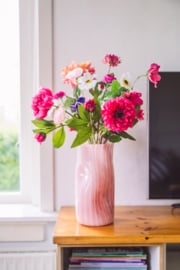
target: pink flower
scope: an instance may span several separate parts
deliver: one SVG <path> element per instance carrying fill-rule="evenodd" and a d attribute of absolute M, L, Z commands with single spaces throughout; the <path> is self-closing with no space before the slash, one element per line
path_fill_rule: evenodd
<path fill-rule="evenodd" d="M 92 111 L 92 113 L 95 109 L 96 104 L 92 98 L 91 100 L 89 100 L 85 103 L 84 108 L 89 111 Z"/>
<path fill-rule="evenodd" d="M 77 131 L 71 128 L 69 128 L 69 130 L 70 132 L 75 131 Z"/>
<path fill-rule="evenodd" d="M 116 79 L 113 75 L 109 74 L 107 74 L 106 76 L 105 74 L 103 81 L 102 82 L 106 83 L 110 83 L 114 80 L 116 80 Z"/>
<path fill-rule="evenodd" d="M 70 65 L 62 69 L 62 74 L 61 74 L 64 80 L 63 82 L 66 84 L 70 84 L 71 82 L 71 80 L 66 77 L 69 72 L 72 71 L 77 68 L 77 64 L 73 62 L 70 64 Z"/>
<path fill-rule="evenodd" d="M 77 68 L 71 71 L 66 75 L 66 79 L 74 80 L 75 79 L 81 76 L 83 72 L 83 69 L 79 67 L 77 67 Z"/>
<path fill-rule="evenodd" d="M 39 133 L 35 135 L 34 138 L 41 144 L 46 138 L 46 134 L 42 133 Z"/>
<path fill-rule="evenodd" d="M 53 95 L 53 99 L 57 99 L 63 97 L 65 94 L 65 92 L 61 91 Z"/>
<path fill-rule="evenodd" d="M 32 105 L 33 113 L 36 119 L 41 119 L 46 117 L 49 109 L 52 107 L 53 103 L 52 99 L 53 99 L 52 91 L 50 89 L 46 88 L 40 88 L 39 93 L 35 96 L 33 97 L 32 101 Z"/>
<path fill-rule="evenodd" d="M 103 84 L 99 84 L 98 87 L 99 90 L 103 90 L 104 89 L 104 85 Z"/>
<path fill-rule="evenodd" d="M 73 62 L 68 66 L 62 69 L 62 74 L 61 74 L 64 80 L 64 83 L 67 84 L 72 84 L 70 85 L 74 88 L 73 89 L 78 85 L 78 82 L 75 76 L 68 76 L 74 74 L 74 70 L 77 71 L 77 70 L 80 71 L 81 69 L 81 75 L 87 72 L 89 72 L 92 76 L 95 72 L 95 68 L 91 66 L 93 64 L 89 61 L 84 62 L 79 64 L 77 64 Z M 80 73 L 79 74 L 80 76 Z"/>
<path fill-rule="evenodd" d="M 138 111 L 137 116 L 138 120 L 144 120 L 144 113 L 142 109 L 140 108 Z"/>
<path fill-rule="evenodd" d="M 150 69 L 148 71 L 148 77 L 151 82 L 154 83 L 155 88 L 157 88 L 157 82 L 161 80 L 161 76 L 158 74 L 160 66 L 158 64 L 154 63 L 152 65 L 151 63 Z"/>
<path fill-rule="evenodd" d="M 121 62 L 118 56 L 117 56 L 113 54 L 114 55 L 108 54 L 107 54 L 103 60 L 102 60 L 104 64 L 108 64 L 110 66 L 114 67 L 121 63 Z"/>
<path fill-rule="evenodd" d="M 65 116 L 65 109 L 61 107 L 59 107 L 54 113 L 53 120 L 56 125 L 59 125 L 64 120 Z"/>
<path fill-rule="evenodd" d="M 124 97 L 132 102 L 134 106 L 138 105 L 142 105 L 143 104 L 143 100 L 140 98 L 142 95 L 143 94 L 134 91 L 133 92 L 127 93 L 124 94 Z"/>
<path fill-rule="evenodd" d="M 89 72 L 92 76 L 95 72 L 95 68 L 91 66 L 93 64 L 89 61 L 85 61 L 85 62 L 78 64 L 78 67 L 82 68 L 83 72 L 84 73 Z"/>
<path fill-rule="evenodd" d="M 104 104 L 103 109 L 101 112 L 105 126 L 111 130 L 117 132 L 121 132 L 128 129 L 129 127 L 133 126 L 133 122 L 136 116 L 135 106 L 134 106 L 132 102 L 125 98 L 121 97 L 118 97 L 115 99 L 112 98 Z"/>

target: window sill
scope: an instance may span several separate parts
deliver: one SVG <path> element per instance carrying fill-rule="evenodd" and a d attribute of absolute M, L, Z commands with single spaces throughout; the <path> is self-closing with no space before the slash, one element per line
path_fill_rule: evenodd
<path fill-rule="evenodd" d="M 41 221 L 46 222 L 52 222 L 56 221 L 57 216 L 57 212 L 41 212 L 39 208 L 31 205 L 29 204 L 0 204 L 0 223 L 3 222 L 22 222 L 26 221 L 35 222 Z"/>
<path fill-rule="evenodd" d="M 45 235 L 46 225 L 50 222 L 55 222 L 57 217 L 57 212 L 50 213 L 46 212 L 41 212 L 38 208 L 31 205 L 13 204 L 14 205 L 8 204 L 0 204 L 0 242 L 18 242 L 31 241 L 29 242 L 36 241 L 45 241 Z"/>

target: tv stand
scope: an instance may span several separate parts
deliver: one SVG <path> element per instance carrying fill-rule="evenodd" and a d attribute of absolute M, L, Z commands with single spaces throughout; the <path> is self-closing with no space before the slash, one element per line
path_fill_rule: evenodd
<path fill-rule="evenodd" d="M 74 207 L 62 207 L 59 214 L 56 224 L 53 237 L 53 242 L 57 244 L 58 258 L 58 270 L 63 270 L 67 269 L 67 260 L 71 253 L 73 247 L 121 247 L 128 246 L 135 247 L 140 246 L 148 248 L 150 255 L 150 267 L 147 269 L 160 270 L 165 270 L 166 268 L 165 264 L 166 258 L 166 243 L 180 243 L 180 209 L 177 210 L 172 214 L 170 206 L 115 206 L 115 218 L 113 224 L 101 227 L 89 227 L 81 225 L 76 221 Z"/>

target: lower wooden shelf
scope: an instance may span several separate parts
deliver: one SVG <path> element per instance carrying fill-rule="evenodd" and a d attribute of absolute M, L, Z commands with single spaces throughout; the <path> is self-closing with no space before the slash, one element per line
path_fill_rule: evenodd
<path fill-rule="evenodd" d="M 93 248 L 102 247 L 124 247 L 128 248 L 137 247 L 143 247 L 147 249 L 149 254 L 149 265 L 148 270 L 166 270 L 166 243 L 180 243 L 180 211 L 173 214 L 171 211 L 171 207 L 165 206 L 117 206 L 115 209 L 115 216 L 114 223 L 110 225 L 102 227 L 89 227 L 81 225 L 76 222 L 74 207 L 62 207 L 59 214 L 56 224 L 53 237 L 53 242 L 57 244 L 58 258 L 58 270 L 68 270 L 68 260 L 73 248 L 85 248 L 89 247 Z"/>
<path fill-rule="evenodd" d="M 166 249 L 165 245 L 160 244 L 162 245 L 155 245 L 139 246 L 142 248 L 147 249 L 148 258 L 147 261 L 147 270 L 162 270 L 166 269 L 165 262 L 165 255 Z M 70 258 L 72 254 L 72 250 L 73 250 L 78 247 L 62 247 L 58 246 L 58 270 L 68 270 L 69 268 L 69 258 Z M 128 250 L 128 247 L 132 252 L 132 248 L 140 247 L 136 245 L 125 245 L 121 245 L 119 246 L 113 246 L 114 249 L 119 249 L 119 248 Z M 83 247 L 85 250 L 90 248 L 91 250 L 95 249 L 96 251 L 97 247 L 91 246 L 80 246 L 81 250 Z M 105 246 L 98 246 L 98 249 L 101 249 Z M 116 270 L 116 269 L 120 270 L 122 268 L 113 268 Z M 108 248 L 112 248 L 112 246 L 107 247 L 106 245 L 106 249 Z M 107 268 L 105 267 L 103 268 L 99 268 L 104 270 Z M 80 269 L 78 268 L 74 268 L 78 270 Z M 134 268 L 130 268 L 130 270 L 132 269 Z M 89 267 L 88 270 L 90 269 Z"/>

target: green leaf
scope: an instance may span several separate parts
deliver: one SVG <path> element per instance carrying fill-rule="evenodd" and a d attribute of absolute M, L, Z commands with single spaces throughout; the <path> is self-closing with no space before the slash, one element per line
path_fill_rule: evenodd
<path fill-rule="evenodd" d="M 92 134 L 92 130 L 91 127 L 85 127 L 87 128 L 83 128 L 79 130 L 77 134 L 75 139 L 72 144 L 71 147 L 72 148 L 76 147 L 84 143 L 89 139 Z"/>
<path fill-rule="evenodd" d="M 89 91 L 92 96 L 94 96 L 94 91 L 95 90 L 91 89 Z"/>
<path fill-rule="evenodd" d="M 120 85 L 118 81 L 117 80 L 113 80 L 112 82 L 111 89 L 112 92 L 117 93 L 117 92 L 120 88 Z"/>
<path fill-rule="evenodd" d="M 109 141 L 114 143 L 117 142 L 121 141 L 122 137 L 121 139 L 121 136 L 117 135 L 112 135 L 109 139 Z"/>
<path fill-rule="evenodd" d="M 74 97 L 77 98 L 79 97 L 81 92 L 78 86 L 77 85 L 74 89 Z"/>
<path fill-rule="evenodd" d="M 42 133 L 47 134 L 54 130 L 56 128 L 54 127 L 50 128 L 44 128 L 38 129 L 34 129 L 33 132 L 37 134 Z"/>
<path fill-rule="evenodd" d="M 138 123 L 138 119 L 136 117 L 133 121 L 134 123 L 132 127 L 133 127 Z"/>
<path fill-rule="evenodd" d="M 37 127 L 40 128 L 51 127 L 55 127 L 55 125 L 53 121 L 52 120 L 38 119 L 34 119 L 33 121 L 32 119 L 32 123 Z"/>
<path fill-rule="evenodd" d="M 127 91 L 129 90 L 124 87 L 120 87 L 120 94 L 126 94 L 124 93 L 129 92 Z"/>
<path fill-rule="evenodd" d="M 105 95 L 108 99 L 109 100 L 113 95 L 114 94 L 110 91 L 107 91 Z M 107 99 L 106 98 L 106 100 L 107 100 Z"/>
<path fill-rule="evenodd" d="M 124 138 L 129 139 L 135 141 L 136 139 L 132 136 L 126 132 L 124 131 L 123 130 L 120 134 L 120 136 L 122 136 Z"/>
<path fill-rule="evenodd" d="M 89 111 L 85 110 L 84 105 L 78 105 L 78 111 L 80 118 L 86 121 L 90 121 L 90 117 L 88 112 Z"/>
<path fill-rule="evenodd" d="M 101 119 L 102 115 L 101 117 L 101 106 L 98 98 L 96 97 L 94 97 L 94 101 L 96 105 L 95 108 L 94 112 L 93 113 L 93 119 L 95 122 Z"/>
<path fill-rule="evenodd" d="M 137 114 L 139 110 L 141 105 L 139 104 L 135 106 L 136 114 Z"/>
<path fill-rule="evenodd" d="M 66 121 L 67 126 L 73 129 L 78 130 L 82 128 L 87 126 L 88 122 L 87 120 L 81 119 L 75 117 L 73 118 L 72 118 Z"/>
<path fill-rule="evenodd" d="M 70 97 L 66 97 L 66 99 L 63 105 L 64 108 L 67 109 L 68 109 L 70 105 L 74 104 L 76 101 L 76 99 Z"/>
<path fill-rule="evenodd" d="M 55 148 L 59 148 L 60 147 L 64 144 L 65 138 L 65 132 L 64 127 L 61 127 L 53 136 L 53 145 Z"/>

